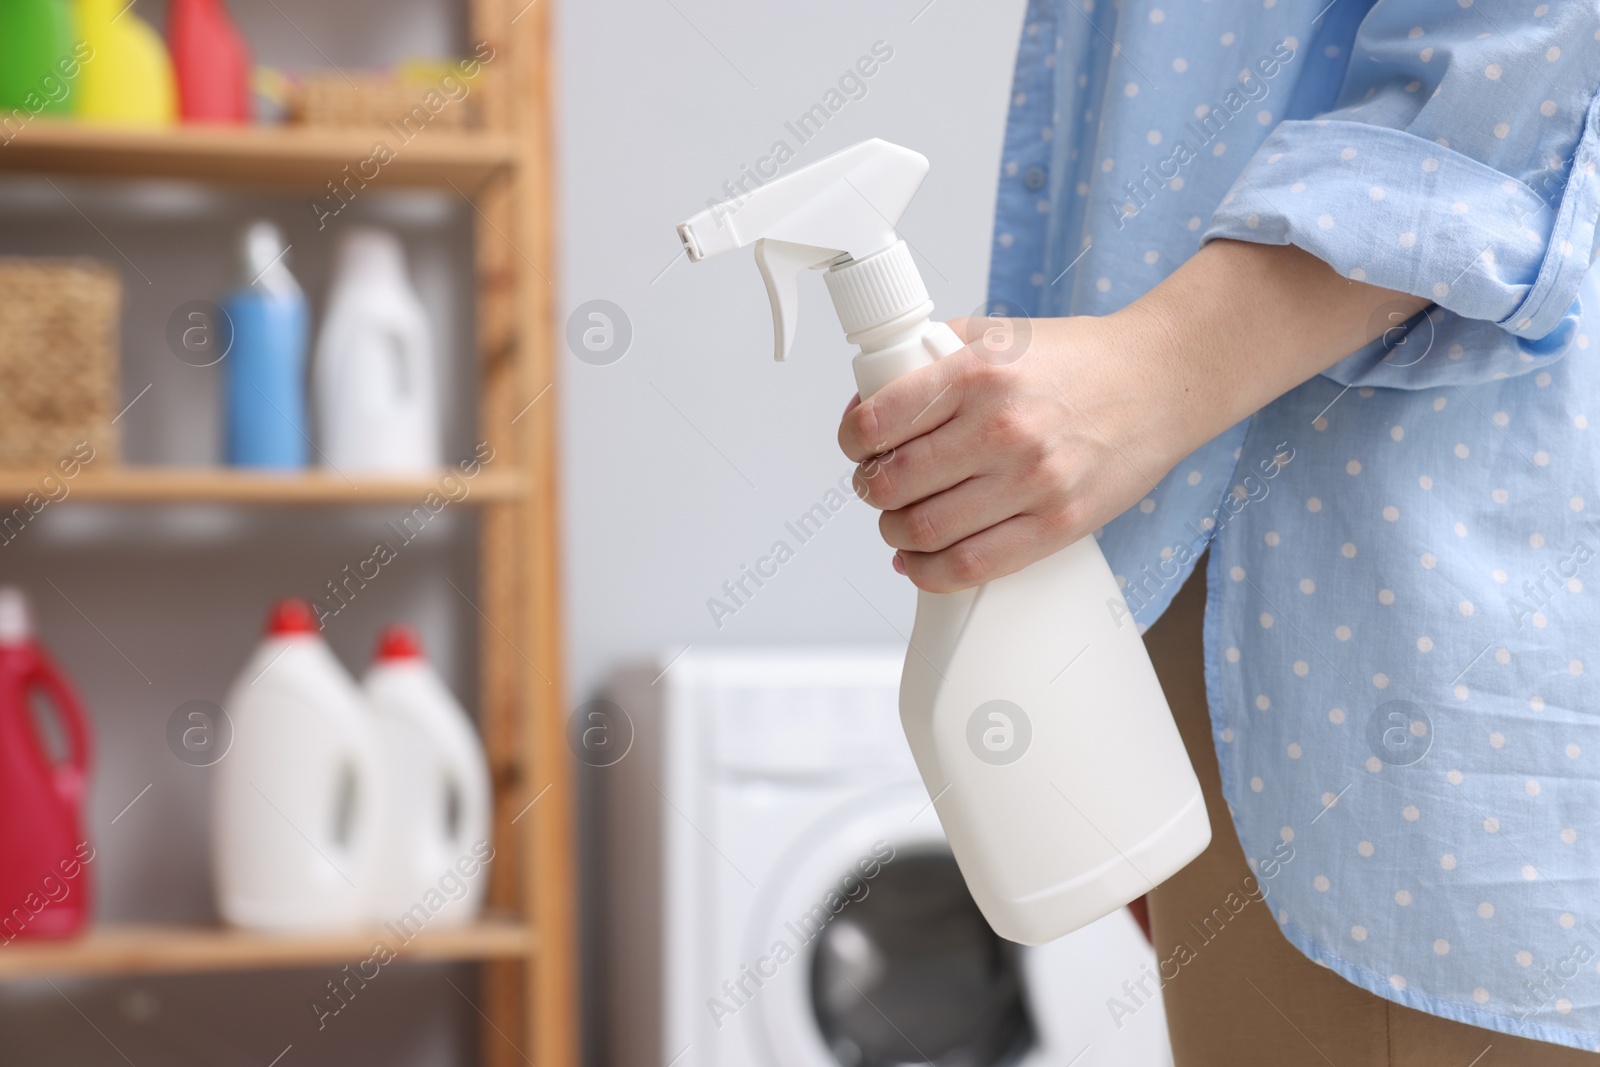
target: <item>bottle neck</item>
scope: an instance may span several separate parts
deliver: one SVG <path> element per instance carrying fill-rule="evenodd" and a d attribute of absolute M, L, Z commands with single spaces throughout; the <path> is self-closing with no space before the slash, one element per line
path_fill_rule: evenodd
<path fill-rule="evenodd" d="M 861 397 L 865 399 L 897 378 L 935 362 L 938 356 L 923 340 L 933 327 L 931 320 L 932 303 L 928 302 L 894 321 L 849 335 L 847 339 L 860 347 L 860 353 L 852 362 Z"/>

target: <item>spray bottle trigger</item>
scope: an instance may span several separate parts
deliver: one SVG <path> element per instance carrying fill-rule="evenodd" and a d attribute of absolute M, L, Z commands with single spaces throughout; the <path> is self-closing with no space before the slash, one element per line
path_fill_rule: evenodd
<path fill-rule="evenodd" d="M 755 241 L 755 258 L 768 294 L 772 309 L 775 339 L 775 360 L 785 360 L 792 344 L 798 318 L 798 276 L 802 270 L 824 266 L 841 254 L 838 250 L 766 238 Z"/>

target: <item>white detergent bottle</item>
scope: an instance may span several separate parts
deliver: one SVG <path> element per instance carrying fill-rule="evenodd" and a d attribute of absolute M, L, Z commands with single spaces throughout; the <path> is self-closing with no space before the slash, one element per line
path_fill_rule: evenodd
<path fill-rule="evenodd" d="M 471 921 L 480 909 L 489 875 L 479 867 L 489 850 L 490 784 L 485 755 L 467 714 L 424 657 L 419 638 L 409 627 L 391 626 L 380 636 L 375 661 L 363 680 L 363 690 L 375 720 L 388 785 L 385 828 L 374 903 L 376 920 L 392 923 L 421 905 L 429 912 L 431 925 L 457 925 Z"/>
<path fill-rule="evenodd" d="M 1021 571 L 953 595 L 921 592 L 899 695 L 903 728 L 968 887 L 993 929 L 1004 938 L 1032 946 L 1060 938 L 1142 895 L 1195 858 L 1211 839 L 1202 794 L 1143 643 L 1095 538 L 1086 537 Z M 876 139 L 863 142 L 698 214 L 677 228 L 691 262 L 751 244 L 772 304 L 779 361 L 793 342 L 800 271 L 821 268 L 847 340 L 860 348 L 853 367 L 862 396 L 964 347 L 950 327 L 930 320 L 933 304 L 895 225 L 928 171 L 928 160 L 916 152 Z"/>
<path fill-rule="evenodd" d="M 314 374 L 317 423 L 324 461 L 341 472 L 362 471 L 398 474 L 431 472 L 439 467 L 441 452 L 435 357 L 429 319 L 408 278 L 403 248 L 395 235 L 379 229 L 360 227 L 344 232 L 337 247 L 328 305 L 316 348 Z"/>
<path fill-rule="evenodd" d="M 230 924 L 267 931 L 290 932 L 350 929 L 370 924 L 372 888 L 381 837 L 383 785 L 376 732 L 361 693 L 320 636 L 309 604 L 287 599 L 273 608 L 265 637 L 239 675 L 224 706 L 233 731 L 231 747 L 217 761 L 212 833 L 214 879 L 219 913 Z"/>

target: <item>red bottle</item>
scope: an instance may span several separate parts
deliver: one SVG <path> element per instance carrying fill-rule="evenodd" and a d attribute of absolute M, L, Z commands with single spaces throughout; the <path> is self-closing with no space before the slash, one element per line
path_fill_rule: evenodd
<path fill-rule="evenodd" d="M 90 754 L 87 720 L 80 701 L 69 681 L 34 639 L 26 602 L 19 589 L 0 587 L 0 950 L 11 940 L 68 936 L 84 928 L 90 913 L 90 879 L 87 864 L 95 855 L 82 830 L 82 811 Z M 52 758 L 34 717 L 34 699 L 42 694 L 55 709 L 69 752 L 61 762 Z"/>
<path fill-rule="evenodd" d="M 221 0 L 171 0 L 168 11 L 168 45 L 176 76 L 180 118 L 185 122 L 244 123 L 251 119 L 251 58 L 249 48 Z"/>

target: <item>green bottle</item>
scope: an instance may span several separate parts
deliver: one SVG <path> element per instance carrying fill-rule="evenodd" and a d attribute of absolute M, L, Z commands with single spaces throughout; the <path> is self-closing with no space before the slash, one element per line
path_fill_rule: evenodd
<path fill-rule="evenodd" d="M 0 121 L 20 111 L 30 118 L 41 114 L 64 115 L 70 112 L 78 61 L 73 50 L 73 17 L 64 0 L 0 0 Z"/>

